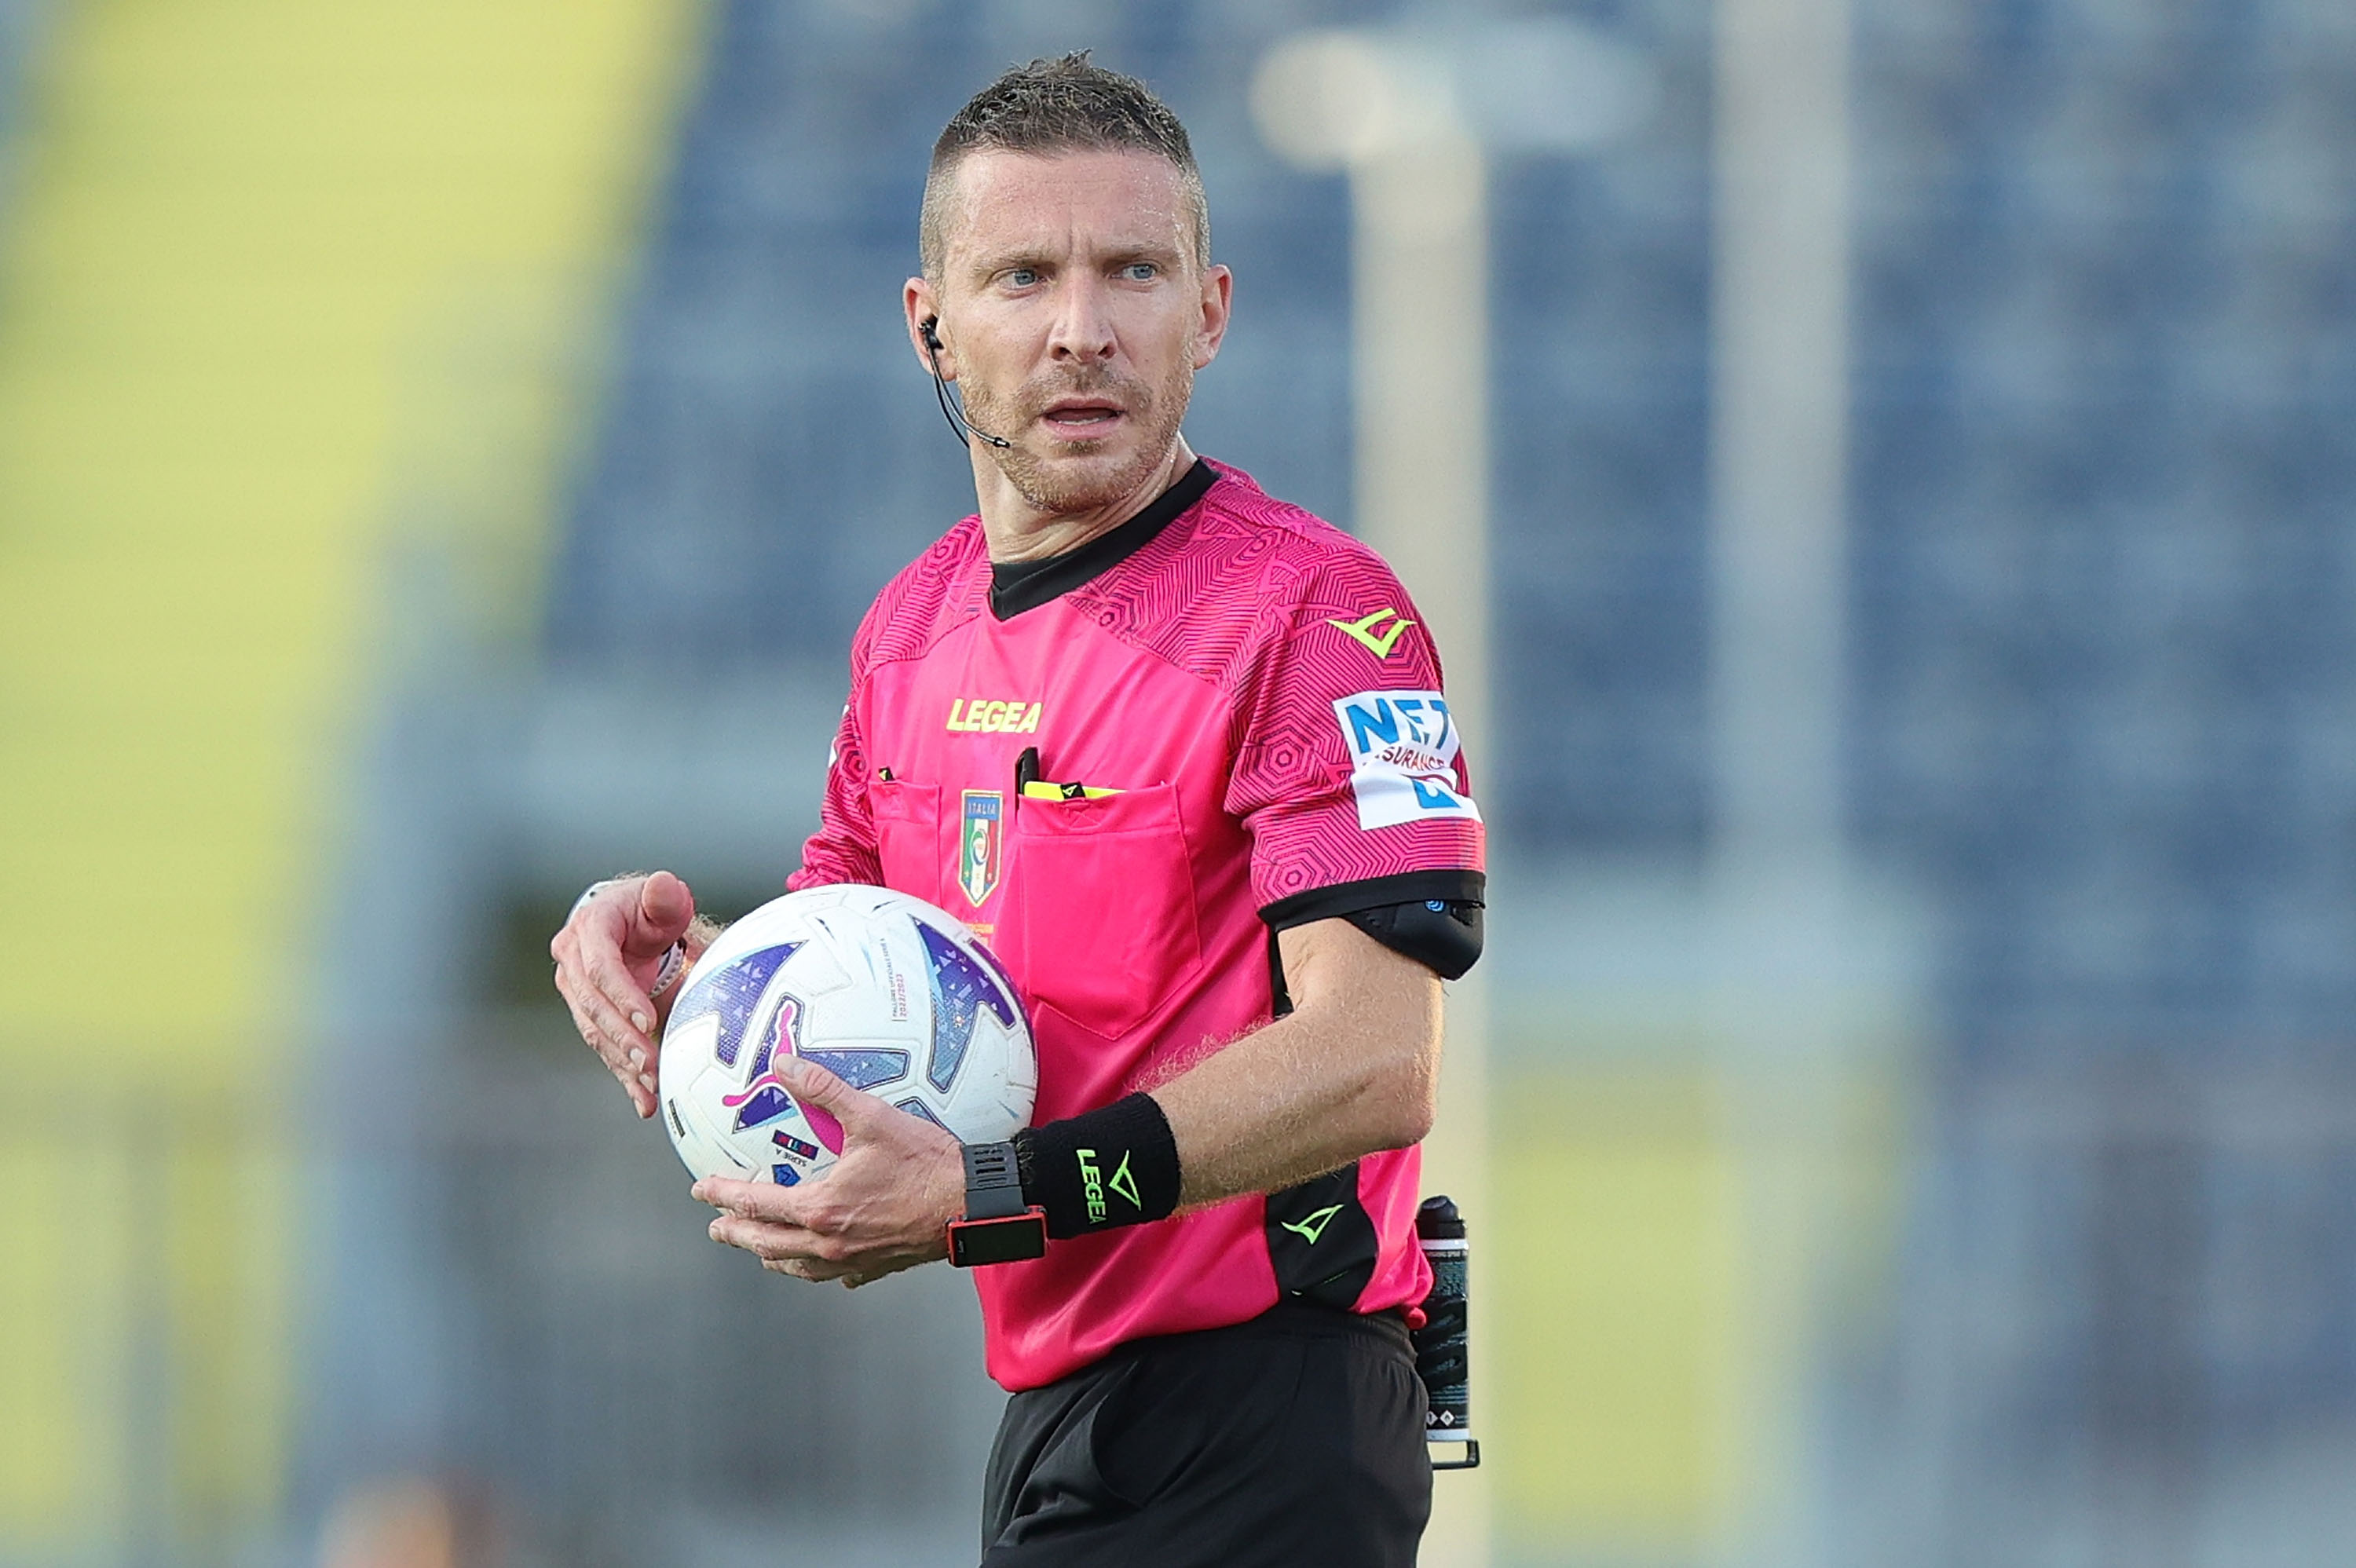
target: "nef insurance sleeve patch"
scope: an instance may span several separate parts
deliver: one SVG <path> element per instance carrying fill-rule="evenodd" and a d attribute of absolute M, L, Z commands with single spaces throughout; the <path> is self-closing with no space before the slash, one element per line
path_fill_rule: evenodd
<path fill-rule="evenodd" d="M 1369 829 L 1428 819 L 1451 817 L 1481 820 L 1474 801 L 1459 788 L 1454 766 L 1461 744 L 1445 699 L 1438 691 L 1390 690 L 1360 693 L 1335 700 L 1333 709 L 1352 763 L 1351 780 L 1361 829 Z"/>

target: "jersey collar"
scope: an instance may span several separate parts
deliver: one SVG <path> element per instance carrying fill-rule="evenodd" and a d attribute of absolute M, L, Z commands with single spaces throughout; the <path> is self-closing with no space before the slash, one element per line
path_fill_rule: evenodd
<path fill-rule="evenodd" d="M 1151 543 L 1165 527 L 1199 501 L 1218 475 L 1200 456 L 1185 473 L 1134 517 L 1074 549 L 1039 560 L 992 564 L 990 605 L 992 617 L 1002 622 L 1084 586 Z"/>

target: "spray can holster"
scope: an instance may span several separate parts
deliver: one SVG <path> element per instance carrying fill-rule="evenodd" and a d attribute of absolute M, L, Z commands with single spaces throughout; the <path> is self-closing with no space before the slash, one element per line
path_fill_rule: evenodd
<path fill-rule="evenodd" d="M 1411 1333 L 1419 1377 L 1428 1392 L 1425 1434 L 1434 1470 L 1478 1467 L 1481 1451 L 1472 1425 L 1469 1393 L 1468 1244 L 1464 1220 L 1450 1198 L 1436 1196 L 1422 1200 L 1416 1219 L 1417 1238 L 1433 1275 L 1432 1287 L 1421 1306 L 1425 1324 Z"/>

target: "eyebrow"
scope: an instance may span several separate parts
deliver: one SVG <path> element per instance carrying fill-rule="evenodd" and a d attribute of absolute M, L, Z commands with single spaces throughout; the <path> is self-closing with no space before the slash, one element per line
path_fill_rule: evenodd
<path fill-rule="evenodd" d="M 1044 251 L 1033 249 L 1016 249 L 998 252 L 979 254 L 975 256 L 969 269 L 971 275 L 978 279 L 985 279 L 1001 272 L 1023 268 L 1044 270 L 1053 264 L 1053 259 Z"/>
<path fill-rule="evenodd" d="M 1034 248 L 1023 247 L 976 257 L 969 272 L 973 278 L 984 280 L 999 272 L 1022 268 L 1050 272 L 1059 263 L 1061 258 Z M 1099 253 L 1101 262 L 1119 266 L 1142 260 L 1160 261 L 1182 261 L 1187 253 L 1185 247 L 1160 240 L 1130 240 L 1107 245 Z"/>

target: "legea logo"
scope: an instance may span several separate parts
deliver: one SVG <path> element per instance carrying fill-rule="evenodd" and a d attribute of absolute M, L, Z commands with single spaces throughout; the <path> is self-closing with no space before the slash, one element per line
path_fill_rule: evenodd
<path fill-rule="evenodd" d="M 1457 817 L 1478 821 L 1481 816 L 1472 797 L 1458 788 L 1454 766 L 1461 744 L 1445 698 L 1437 691 L 1394 690 L 1360 693 L 1335 700 L 1334 712 L 1352 761 L 1352 784 L 1362 828 L 1370 829 L 1430 818 Z"/>
<path fill-rule="evenodd" d="M 955 699 L 945 727 L 948 731 L 980 733 L 998 732 L 1028 733 L 1039 731 L 1044 703 L 988 699 L 975 697 Z"/>

